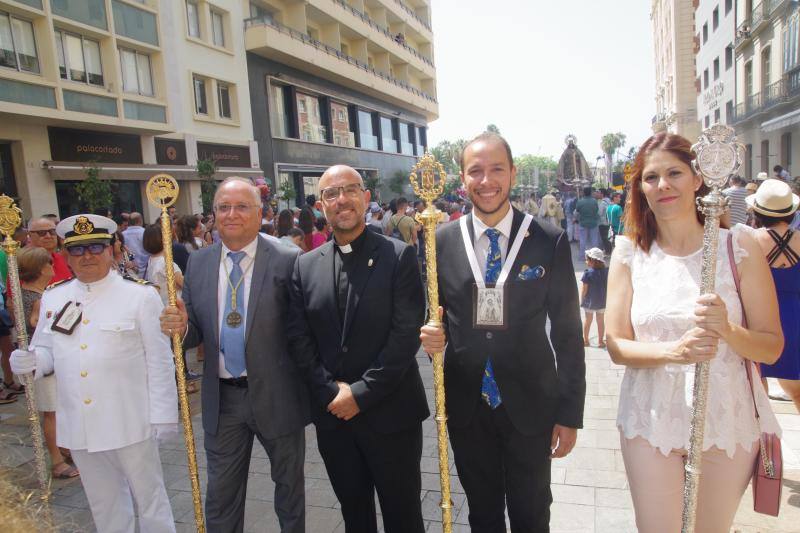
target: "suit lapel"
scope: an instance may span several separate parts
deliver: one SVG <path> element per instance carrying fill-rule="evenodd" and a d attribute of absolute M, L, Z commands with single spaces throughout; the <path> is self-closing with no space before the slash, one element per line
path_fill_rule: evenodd
<path fill-rule="evenodd" d="M 213 320 L 213 329 L 215 342 L 219 347 L 219 326 L 220 324 L 218 295 L 219 291 L 219 275 L 222 246 L 219 242 L 210 247 L 210 251 L 211 257 L 207 264 L 207 278 L 211 295 L 213 295 L 211 299 L 213 304 L 211 309 Z"/>
<path fill-rule="evenodd" d="M 344 330 L 341 338 L 343 346 L 348 334 L 357 311 L 361 295 L 365 288 L 379 257 L 377 250 L 381 237 L 374 235 L 369 230 L 365 230 L 367 233 L 364 245 L 364 250 L 353 269 L 349 281 L 348 299 L 346 309 L 344 323 Z"/>
<path fill-rule="evenodd" d="M 337 300 L 334 261 L 335 253 L 333 240 L 330 240 L 319 247 L 321 257 L 317 268 L 321 268 L 321 274 L 316 278 L 324 281 L 320 292 L 324 295 L 323 300 L 328 316 L 335 317 L 339 317 L 339 312 Z M 342 334 L 342 329 L 339 319 L 333 321 L 341 340 Z"/>
<path fill-rule="evenodd" d="M 263 299 L 259 297 L 263 287 L 263 282 L 269 266 L 273 260 L 272 256 L 269 252 L 268 242 L 264 239 L 258 236 L 256 252 L 255 256 L 247 306 L 246 330 L 245 335 L 245 344 L 250 336 L 255 319 L 258 302 Z M 270 301 L 270 299 L 265 300 Z"/>

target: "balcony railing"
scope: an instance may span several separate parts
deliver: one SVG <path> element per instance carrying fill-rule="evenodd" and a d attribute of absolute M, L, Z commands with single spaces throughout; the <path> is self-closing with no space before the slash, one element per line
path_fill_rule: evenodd
<path fill-rule="evenodd" d="M 432 32 L 431 26 L 428 23 L 428 22 L 419 17 L 418 14 L 401 0 L 394 0 L 402 9 L 408 13 L 415 19 L 419 22 L 427 29 Z"/>
<path fill-rule="evenodd" d="M 766 87 L 762 92 L 751 95 L 746 98 L 744 102 L 739 103 L 734 110 L 734 122 L 740 122 L 746 120 L 759 113 L 765 112 L 774 107 L 793 100 L 800 97 L 800 67 L 794 71 L 789 73 L 778 81 Z"/>
<path fill-rule="evenodd" d="M 752 10 L 750 20 L 751 18 L 751 28 L 754 29 L 762 22 L 764 18 L 763 13 L 763 7 L 764 7 L 762 3 L 758 3 Z"/>
<path fill-rule="evenodd" d="M 745 20 L 737 26 L 735 41 L 735 46 L 738 46 L 751 37 L 755 33 L 759 32 L 761 24 L 769 21 L 776 12 L 787 0 L 764 0 L 752 8 L 751 12 Z"/>
<path fill-rule="evenodd" d="M 432 67 L 434 67 L 433 62 L 428 58 L 424 56 L 419 52 L 404 42 L 401 41 L 386 28 L 373 20 L 366 14 L 352 7 L 343 0 L 334 0 L 334 3 L 339 5 L 346 10 L 355 16 L 361 19 L 370 26 L 383 34 L 398 45 L 404 48 L 413 55 Z"/>
<path fill-rule="evenodd" d="M 295 39 L 312 46 L 317 49 L 359 68 L 425 99 L 435 103 L 437 102 L 436 98 L 412 86 L 405 82 L 373 68 L 359 60 L 348 55 L 335 48 L 314 39 L 306 34 L 283 25 L 268 16 L 248 18 L 244 20 L 244 25 L 246 29 L 252 27 L 266 25 Z"/>

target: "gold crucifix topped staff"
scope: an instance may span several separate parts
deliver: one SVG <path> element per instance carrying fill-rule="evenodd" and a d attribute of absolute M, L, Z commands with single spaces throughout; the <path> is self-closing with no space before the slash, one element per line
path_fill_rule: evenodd
<path fill-rule="evenodd" d="M 186 384 L 182 339 L 180 333 L 173 333 L 172 340 L 181 418 L 184 430 L 184 437 L 187 454 L 196 526 L 198 533 L 204 533 L 205 528 L 202 510 L 201 496 L 194 438 Z M 160 219 L 167 280 L 168 297 L 170 306 L 177 306 L 177 294 L 175 283 L 172 250 L 172 234 L 171 221 L 167 209 L 178 200 L 179 188 L 177 181 L 172 176 L 165 174 L 158 174 L 149 179 L 146 186 L 146 193 L 149 201 L 161 209 Z"/>
<path fill-rule="evenodd" d="M 8 274 L 18 348 L 27 351 L 29 342 L 26 329 L 26 319 L 22 299 L 16 254 L 20 245 L 12 238 L 16 230 L 20 225 L 22 213 L 11 198 L 5 195 L 0 195 L 0 232 L 5 236 L 2 246 L 7 255 Z M 50 496 L 49 476 L 47 470 L 42 429 L 40 423 L 35 397 L 35 386 L 32 372 L 19 376 L 25 388 L 26 404 L 35 456 L 35 467 L 42 500 L 47 504 Z"/>
<path fill-rule="evenodd" d="M 435 232 L 441 215 L 434 206 L 434 201 L 442 195 L 446 178 L 446 174 L 442 164 L 437 161 L 432 154 L 426 153 L 413 168 L 409 176 L 415 194 L 426 202 L 426 209 L 415 216 L 424 226 L 428 306 L 428 326 L 439 328 L 442 325 L 438 314 L 439 302 Z M 435 417 L 437 428 L 441 494 L 442 528 L 444 533 L 450 533 L 452 529 L 452 505 L 450 487 L 447 428 L 446 423 L 445 393 L 443 361 L 444 356 L 443 352 L 430 354 L 432 358 L 435 395 Z"/>
<path fill-rule="evenodd" d="M 700 290 L 701 294 L 707 294 L 715 291 L 715 283 L 719 236 L 720 218 L 727 208 L 728 201 L 721 191 L 730 177 L 737 172 L 743 160 L 744 146 L 736 140 L 734 128 L 717 124 L 702 132 L 699 142 L 691 147 L 696 155 L 693 165 L 696 172 L 701 175 L 705 183 L 711 190 L 709 194 L 697 199 L 698 210 L 705 215 Z M 685 467 L 685 480 L 682 522 L 682 533 L 694 533 L 703 447 L 710 362 L 706 361 L 695 364 L 692 412 L 688 457 Z"/>

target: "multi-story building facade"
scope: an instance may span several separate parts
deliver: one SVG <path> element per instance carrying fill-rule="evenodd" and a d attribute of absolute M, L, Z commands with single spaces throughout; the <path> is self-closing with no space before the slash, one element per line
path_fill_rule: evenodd
<path fill-rule="evenodd" d="M 378 178 L 384 191 L 393 178 L 406 184 L 408 171 L 427 146 L 427 123 L 437 117 L 436 83 L 429 0 L 249 0 L 251 18 L 245 21 L 245 37 L 255 138 L 260 146 L 261 165 L 267 174 L 275 177 L 280 190 L 294 189 L 298 203 L 305 195 L 317 193 L 318 176 L 330 165 L 344 163 L 357 168 L 365 178 Z"/>
<path fill-rule="evenodd" d="M 200 212 L 200 189 L 196 166 L 198 159 L 215 160 L 218 179 L 232 174 L 261 175 L 257 145 L 253 139 L 242 22 L 247 4 L 239 0 L 200 1 L 145 0 L 0 0 L 0 175 L 2 192 L 19 198 L 26 217 L 47 213 L 72 214 L 81 208 L 74 184 L 85 177 L 87 165 L 99 168 L 100 176 L 113 180 L 116 189 L 114 211 L 130 210 L 143 211 L 147 220 L 153 220 L 156 214 L 144 197 L 144 184 L 151 175 L 164 172 L 174 175 L 182 186 L 177 208 L 181 213 Z"/>
<path fill-rule="evenodd" d="M 736 79 L 737 93 L 733 120 L 739 140 L 746 145 L 745 176 L 750 179 L 759 172 L 766 172 L 771 176 L 775 165 L 781 165 L 793 175 L 800 175 L 800 111 L 800 7 L 795 0 L 738 0 L 737 5 L 737 28 L 735 42 Z"/>
<path fill-rule="evenodd" d="M 695 12 L 695 32 L 694 41 L 695 49 L 697 104 L 698 118 L 704 129 L 713 124 L 730 124 L 733 119 L 735 100 L 735 79 L 734 44 L 736 24 L 735 0 L 699 0 Z"/>
<path fill-rule="evenodd" d="M 651 20 L 653 28 L 656 78 L 656 114 L 652 119 L 653 132 L 666 130 L 681 135 L 693 140 L 699 136 L 700 125 L 697 119 L 697 97 L 695 83 L 695 65 L 693 37 L 694 33 L 694 8 L 692 0 L 651 0 Z"/>

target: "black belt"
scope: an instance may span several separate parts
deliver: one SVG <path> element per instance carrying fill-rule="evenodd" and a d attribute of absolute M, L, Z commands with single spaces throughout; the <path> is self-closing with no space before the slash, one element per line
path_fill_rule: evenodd
<path fill-rule="evenodd" d="M 248 388 L 248 381 L 247 376 L 244 376 L 236 378 L 219 378 L 220 383 L 226 385 L 241 388 Z"/>

